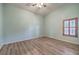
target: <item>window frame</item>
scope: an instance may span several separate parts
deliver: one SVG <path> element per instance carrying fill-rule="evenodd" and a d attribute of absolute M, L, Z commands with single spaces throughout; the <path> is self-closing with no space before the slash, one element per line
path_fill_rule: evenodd
<path fill-rule="evenodd" d="M 66 36 L 74 37 L 78 37 L 78 17 L 74 17 L 76 18 L 66 19 L 63 21 L 63 35 Z M 75 20 L 75 28 L 74 26 L 75 30 L 75 35 L 70 35 L 70 29 L 70 28 L 74 28 L 72 27 L 70 27 L 70 23 L 71 20 Z M 68 32 L 69 34 L 65 34 L 64 28 L 65 30 L 66 27 L 64 25 L 65 21 L 68 21 L 69 22 L 68 25 Z"/>

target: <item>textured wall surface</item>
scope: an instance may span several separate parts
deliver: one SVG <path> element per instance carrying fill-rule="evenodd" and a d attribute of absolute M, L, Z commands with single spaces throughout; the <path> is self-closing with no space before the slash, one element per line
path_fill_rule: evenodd
<path fill-rule="evenodd" d="M 67 42 L 75 43 L 75 44 L 79 44 L 79 28 L 78 28 L 78 38 L 75 37 L 63 36 L 63 21 L 64 19 L 68 19 L 68 18 L 74 18 L 74 17 L 78 17 L 79 18 L 79 4 L 72 4 L 72 5 L 68 5 L 68 6 L 66 6 L 54 11 L 45 17 L 45 28 L 46 28 L 46 31 L 45 30 L 46 34 L 45 35 L 53 38 L 56 38 L 56 39 L 63 40 L 63 41 L 67 41 Z M 78 25 L 79 25 L 79 24 Z M 79 26 L 78 27 L 79 27 Z"/>
<path fill-rule="evenodd" d="M 3 27 L 4 31 L 3 29 L 4 34 L 3 32 L 4 38 L 4 43 L 14 42 L 19 41 L 23 39 L 24 40 L 35 38 L 42 36 L 42 32 L 43 28 L 42 26 L 43 22 L 42 24 L 42 18 L 43 20 L 42 16 L 34 14 L 25 10 L 18 8 L 16 8 L 16 7 L 4 4 L 3 7 L 3 12 L 4 10 L 3 15 L 4 17 L 3 20 L 4 25 L 3 23 L 4 26 Z"/>
<path fill-rule="evenodd" d="M 2 4 L 0 4 L 0 45 L 2 43 L 3 37 L 2 26 Z"/>

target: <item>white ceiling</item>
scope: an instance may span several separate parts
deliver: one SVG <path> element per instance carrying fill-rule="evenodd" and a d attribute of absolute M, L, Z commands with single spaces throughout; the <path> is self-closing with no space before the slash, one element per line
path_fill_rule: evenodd
<path fill-rule="evenodd" d="M 11 5 L 24 9 L 32 12 L 36 14 L 38 14 L 44 16 L 53 11 L 59 8 L 65 6 L 63 5 L 68 5 L 65 3 L 66 4 L 62 3 L 43 3 L 47 6 L 45 7 L 43 7 L 39 9 L 39 8 L 31 6 L 33 3 L 8 3 Z"/>

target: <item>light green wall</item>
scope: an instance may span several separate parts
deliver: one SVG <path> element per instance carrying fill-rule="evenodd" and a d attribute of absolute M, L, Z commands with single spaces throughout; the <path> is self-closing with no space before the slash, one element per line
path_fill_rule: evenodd
<path fill-rule="evenodd" d="M 2 4 L 0 4 L 0 46 L 3 40 L 3 36 L 2 27 Z"/>
<path fill-rule="evenodd" d="M 77 17 L 79 18 L 79 5 L 77 4 L 70 5 L 66 6 L 63 7 L 58 9 L 59 10 L 54 10 L 56 11 L 52 12 L 46 16 L 44 17 L 43 17 L 39 15 L 37 15 L 33 13 L 27 11 L 16 7 L 5 4 L 3 4 L 3 8 L 1 4 L 0 3 L 0 42 L 2 42 L 2 38 L 1 40 L 2 36 L 4 40 L 3 41 L 5 44 L 18 41 L 25 40 L 33 38 L 41 37 L 42 36 L 46 36 L 54 38 L 61 40 L 62 40 L 73 43 L 78 44 L 79 44 L 79 36 L 78 34 L 78 38 L 65 36 L 62 35 L 63 31 L 62 31 L 63 29 L 62 28 L 63 24 L 62 23 L 64 19 L 72 18 Z M 2 7 L 3 9 L 3 20 L 2 17 Z M 78 33 L 79 35 L 79 30 Z"/>
<path fill-rule="evenodd" d="M 39 15 L 37 15 L 33 13 L 27 11 L 13 6 L 11 6 L 8 4 L 4 4 L 3 7 L 3 12 L 4 10 L 3 15 L 4 17 L 3 20 L 4 25 L 3 23 L 4 26 L 3 27 L 4 31 L 3 29 L 4 40 L 4 43 L 10 43 L 8 42 L 12 43 L 10 42 L 15 42 L 23 39 L 24 40 L 35 38 L 42 36 L 42 32 L 43 28 L 42 26 L 43 22 L 42 23 L 43 18 Z"/>
<path fill-rule="evenodd" d="M 45 17 L 45 26 L 46 32 L 45 30 L 46 35 L 45 33 L 46 36 L 54 38 L 65 41 L 77 44 L 79 44 L 79 35 L 78 36 L 78 38 L 66 36 L 63 36 L 62 32 L 63 34 L 63 20 L 65 19 L 77 17 L 79 18 L 79 4 L 70 4 L 72 5 L 68 5 L 58 9 L 52 12 Z M 79 27 L 78 29 L 78 34 L 79 34 Z"/>

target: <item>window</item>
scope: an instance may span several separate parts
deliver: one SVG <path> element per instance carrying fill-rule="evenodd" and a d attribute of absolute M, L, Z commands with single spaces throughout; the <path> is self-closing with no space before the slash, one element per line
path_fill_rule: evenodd
<path fill-rule="evenodd" d="M 64 20 L 63 25 L 64 23 L 63 30 L 63 35 L 69 36 L 78 37 L 78 18 L 76 17 L 77 18 L 68 19 Z"/>

